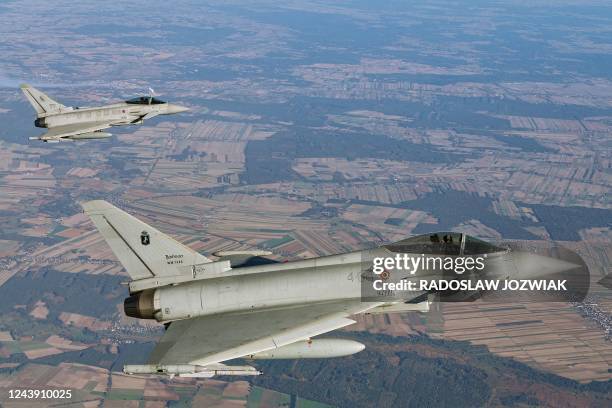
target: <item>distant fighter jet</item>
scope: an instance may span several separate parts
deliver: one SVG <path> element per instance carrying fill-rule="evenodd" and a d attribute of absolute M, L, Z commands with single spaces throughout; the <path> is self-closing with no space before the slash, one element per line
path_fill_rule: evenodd
<path fill-rule="evenodd" d="M 101 131 L 114 126 L 133 124 L 141 124 L 146 119 L 161 115 L 185 112 L 188 108 L 178 105 L 166 103 L 154 97 L 152 91 L 150 96 L 137 97 L 126 101 L 99 107 L 67 107 L 57 102 L 42 92 L 26 84 L 19 86 L 28 100 L 37 112 L 37 118 L 34 123 L 36 127 L 49 129 L 47 133 L 30 139 L 53 142 L 109 138 L 112 134 Z"/>
<path fill-rule="evenodd" d="M 506 273 L 517 276 L 517 267 L 530 274 L 567 269 L 576 265 L 539 255 L 515 258 L 509 248 L 502 248 L 460 233 L 446 233 L 418 236 L 372 249 L 297 261 L 278 263 L 271 260 L 264 262 L 264 251 L 227 251 L 214 254 L 218 259 L 213 261 L 105 201 L 98 200 L 82 203 L 83 208 L 131 278 L 129 285 L 130 296 L 124 300 L 124 310 L 127 316 L 143 319 L 154 319 L 165 325 L 166 330 L 145 365 L 124 365 L 124 372 L 131 374 L 154 374 L 184 377 L 211 377 L 217 375 L 258 375 L 262 373 L 250 365 L 229 366 L 222 363 L 237 358 L 250 360 L 269 359 L 325 358 L 351 355 L 364 349 L 364 345 L 351 339 L 311 339 L 315 336 L 353 324 L 355 315 L 429 310 L 429 293 L 409 293 L 407 298 L 364 298 L 364 281 L 367 288 L 369 283 L 362 273 L 372 255 L 379 254 L 394 257 L 410 253 L 421 259 L 427 254 L 449 255 L 457 260 L 473 255 L 495 261 L 503 267 L 498 274 L 504 280 Z M 380 280 L 389 280 L 389 271 L 380 275 Z"/>

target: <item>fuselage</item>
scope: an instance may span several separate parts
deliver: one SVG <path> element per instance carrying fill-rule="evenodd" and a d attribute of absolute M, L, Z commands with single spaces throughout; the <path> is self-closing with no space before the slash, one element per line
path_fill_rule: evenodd
<path fill-rule="evenodd" d="M 423 291 L 391 292 L 378 289 L 381 283 L 391 279 L 391 273 L 397 278 L 409 276 L 420 279 L 437 279 L 441 277 L 441 272 L 424 264 L 415 268 L 413 273 L 397 271 L 387 272 L 388 276 L 371 274 L 373 257 L 389 257 L 397 254 L 382 247 L 374 249 L 290 262 L 236 268 L 214 277 L 180 282 L 138 292 L 126 300 L 126 313 L 132 317 L 151 318 L 164 322 L 192 318 L 198 316 L 272 308 L 344 300 L 357 300 L 387 308 L 393 304 L 403 304 L 423 295 Z M 486 259 L 488 275 L 504 279 L 515 269 L 511 252 L 499 251 L 490 253 L 481 258 L 476 255 L 476 261 Z M 465 260 L 463 255 L 432 255 L 428 258 L 441 260 L 450 258 Z M 406 253 L 412 258 L 424 258 L 424 254 Z M 404 310 L 413 310 L 414 305 L 406 305 Z"/>
<path fill-rule="evenodd" d="M 130 124 L 140 124 L 147 115 L 151 117 L 163 114 L 168 114 L 181 112 L 187 109 L 178 106 L 166 103 L 146 105 L 122 103 L 118 103 L 99 107 L 75 108 L 56 113 L 41 115 L 35 120 L 35 126 L 50 129 L 56 127 L 77 124 L 83 124 L 97 122 L 105 122 L 115 126 Z"/>
<path fill-rule="evenodd" d="M 291 262 L 238 268 L 235 274 L 183 283 L 172 286 L 166 286 L 139 293 L 125 301 L 141 301 L 143 315 L 133 317 L 151 317 L 161 322 L 178 320 L 205 315 L 270 308 L 299 304 L 316 303 L 346 299 L 361 299 L 361 251 L 344 254 Z M 145 313 L 145 302 L 147 309 Z"/>

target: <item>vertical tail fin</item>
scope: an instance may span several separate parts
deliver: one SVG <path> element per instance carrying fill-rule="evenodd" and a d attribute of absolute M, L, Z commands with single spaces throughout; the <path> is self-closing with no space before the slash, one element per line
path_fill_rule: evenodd
<path fill-rule="evenodd" d="M 22 84 L 20 87 L 22 91 L 30 103 L 34 108 L 39 116 L 61 111 L 66 109 L 67 107 L 59 103 L 48 96 L 42 92 L 26 84 Z"/>
<path fill-rule="evenodd" d="M 179 275 L 185 266 L 194 265 L 211 262 L 209 259 L 134 217 L 105 201 L 97 200 L 81 203 L 85 212 L 91 219 L 129 275 L 134 280 L 164 276 Z"/>

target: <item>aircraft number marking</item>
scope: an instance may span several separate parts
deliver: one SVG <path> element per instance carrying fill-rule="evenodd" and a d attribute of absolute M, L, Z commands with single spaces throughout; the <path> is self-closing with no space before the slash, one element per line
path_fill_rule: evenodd
<path fill-rule="evenodd" d="M 182 264 L 183 262 L 183 255 L 181 254 L 166 254 L 165 257 L 166 261 L 168 265 L 177 264 Z"/>

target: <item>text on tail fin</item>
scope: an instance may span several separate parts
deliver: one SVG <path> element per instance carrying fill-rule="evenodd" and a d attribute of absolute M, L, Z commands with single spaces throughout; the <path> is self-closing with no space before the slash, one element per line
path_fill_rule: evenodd
<path fill-rule="evenodd" d="M 42 92 L 26 84 L 22 84 L 20 87 L 22 91 L 30 103 L 34 108 L 38 115 L 42 115 L 56 112 L 60 112 L 67 107 L 54 100 Z"/>
<path fill-rule="evenodd" d="M 130 276 L 134 280 L 166 276 L 178 275 L 184 272 L 186 266 L 195 265 L 211 262 L 207 258 L 154 228 L 105 201 L 96 200 L 82 203 L 83 208 Z"/>

